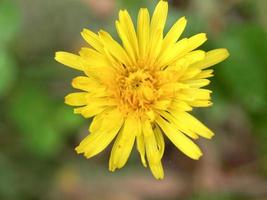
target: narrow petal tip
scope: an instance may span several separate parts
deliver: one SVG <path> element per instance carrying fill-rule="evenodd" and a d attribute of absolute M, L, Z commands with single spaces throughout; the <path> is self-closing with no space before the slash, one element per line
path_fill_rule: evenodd
<path fill-rule="evenodd" d="M 225 56 L 224 60 L 225 59 L 228 58 L 230 55 L 229 51 L 225 48 L 222 48 L 221 50 Z"/>
<path fill-rule="evenodd" d="M 205 33 L 201 33 L 201 35 L 205 40 L 209 39 L 207 37 L 207 34 Z"/>
<path fill-rule="evenodd" d="M 82 148 L 81 150 L 80 146 L 79 146 L 75 147 L 74 151 L 75 150 L 77 154 L 79 154 L 83 153 Z"/>
<path fill-rule="evenodd" d="M 200 150 L 199 152 L 195 152 L 197 153 L 193 156 L 195 157 L 190 157 L 195 160 L 199 160 L 203 155 L 203 154 Z"/>
<path fill-rule="evenodd" d="M 185 16 L 183 16 L 178 20 L 186 22 L 187 20 Z"/>
<path fill-rule="evenodd" d="M 65 52 L 59 51 L 57 53 L 56 51 L 54 58 L 56 61 L 61 62 L 59 61 L 62 54 L 63 53 Z"/>

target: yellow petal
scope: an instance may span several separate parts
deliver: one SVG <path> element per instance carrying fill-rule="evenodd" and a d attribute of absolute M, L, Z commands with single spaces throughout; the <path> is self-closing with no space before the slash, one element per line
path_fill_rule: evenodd
<path fill-rule="evenodd" d="M 168 48 L 168 46 L 176 42 L 177 42 L 177 41 L 181 35 L 184 30 L 186 26 L 187 20 L 186 21 L 185 17 L 183 17 L 181 18 L 175 22 L 175 23 L 169 31 L 165 37 L 163 43 L 163 49 Z"/>
<path fill-rule="evenodd" d="M 89 128 L 89 132 L 96 132 L 102 127 L 102 123 L 105 118 L 105 117 L 108 113 L 109 111 L 110 113 L 110 109 L 107 109 L 105 110 L 94 117 L 91 123 Z"/>
<path fill-rule="evenodd" d="M 137 144 L 137 149 L 140 155 L 141 159 L 141 161 L 144 167 L 147 167 L 145 155 L 145 148 L 144 137 L 143 133 L 138 135 L 137 136 L 136 140 Z"/>
<path fill-rule="evenodd" d="M 186 70 L 185 71 L 181 76 L 180 79 L 181 81 L 185 80 L 192 79 L 198 74 L 202 71 L 201 70 L 197 68 L 190 68 Z"/>
<path fill-rule="evenodd" d="M 82 58 L 83 66 L 88 67 L 106 67 L 110 65 L 110 64 L 107 60 L 104 55 L 100 53 L 95 50 L 90 48 L 84 48 L 86 47 L 80 49 L 79 53 Z"/>
<path fill-rule="evenodd" d="M 156 140 L 155 135 L 152 128 L 151 124 L 149 120 L 145 120 L 142 125 L 142 131 L 144 135 L 145 146 L 146 150 L 147 158 L 150 164 L 151 163 L 158 163 L 161 159 L 160 154 L 158 149 Z"/>
<path fill-rule="evenodd" d="M 193 101 L 194 99 L 194 98 L 190 96 L 183 93 L 183 91 L 179 91 L 181 92 L 175 94 L 174 101 L 176 101 L 176 103 L 184 101 L 184 102 L 189 103 L 186 101 Z"/>
<path fill-rule="evenodd" d="M 156 7 L 152 17 L 151 19 L 150 30 L 149 49 L 148 48 L 149 54 L 148 52 L 149 56 L 148 65 L 153 65 L 161 51 L 163 40 L 163 32 L 165 25 L 168 12 L 168 3 L 164 1 L 159 1 L 159 2 Z"/>
<path fill-rule="evenodd" d="M 110 34 L 102 30 L 99 33 L 100 38 L 105 47 L 109 52 L 112 55 L 122 63 L 128 66 L 131 66 L 132 63 L 131 63 L 130 59 L 125 51 L 120 44 L 115 41 L 110 35 Z"/>
<path fill-rule="evenodd" d="M 107 55 L 103 55 L 105 54 L 105 48 L 104 50 L 104 54 L 98 52 L 92 49 L 88 48 L 82 48 L 80 52 L 79 52 L 81 56 L 81 62 L 84 67 L 84 71 L 87 76 L 92 77 L 102 83 L 114 78 L 115 70 L 116 65 L 115 65 L 108 59 Z"/>
<path fill-rule="evenodd" d="M 176 78 L 177 76 L 176 80 L 180 80 L 179 79 L 186 71 L 189 65 L 188 60 L 183 57 L 179 58 L 177 58 L 178 57 L 180 57 L 180 55 L 176 55 L 173 54 L 172 62 L 170 62 L 170 63 L 166 68 L 167 71 L 173 71 L 171 72 L 176 73 L 175 76 Z M 183 53 L 186 49 L 186 44 L 183 49 L 182 48 L 180 52 L 183 54 Z M 183 40 L 186 41 L 187 41 L 187 39 Z M 177 57 L 175 58 L 175 55 Z M 181 41 L 183 41 L 182 39 Z"/>
<path fill-rule="evenodd" d="M 208 70 L 204 70 L 202 71 L 193 78 L 198 79 L 203 79 L 215 76 L 213 75 L 213 71 L 215 70 L 210 69 Z M 198 69 L 197 67 L 196 69 Z"/>
<path fill-rule="evenodd" d="M 148 48 L 149 48 L 148 51 L 149 49 L 148 56 L 148 65 L 153 66 L 154 63 L 160 54 L 162 47 L 163 38 L 163 34 L 162 31 L 158 30 L 155 33 L 154 37 L 152 38 L 151 36 L 150 40 L 150 44 Z"/>
<path fill-rule="evenodd" d="M 155 138 L 156 140 L 159 151 L 160 156 L 162 159 L 164 152 L 165 148 L 165 144 L 164 139 L 162 132 L 158 126 L 156 125 L 154 129 Z"/>
<path fill-rule="evenodd" d="M 188 105 L 189 104 L 184 101 L 179 99 L 175 100 L 177 99 L 174 99 L 168 109 L 170 110 L 179 111 L 191 111 L 192 109 L 192 107 Z"/>
<path fill-rule="evenodd" d="M 183 122 L 182 119 L 176 117 L 171 114 L 170 115 L 171 111 L 169 111 L 170 113 L 162 111 L 161 113 L 160 111 L 160 115 L 169 121 L 169 123 L 170 123 L 177 129 L 185 134 L 191 138 L 196 139 L 200 138 L 198 136 L 198 135 L 189 129 L 181 122 Z"/>
<path fill-rule="evenodd" d="M 152 128 L 151 124 L 149 120 L 145 120 L 142 125 L 142 131 L 144 135 L 145 147 L 147 157 L 148 161 L 151 171 L 155 178 L 160 179 L 161 179 L 165 176 L 164 175 L 163 169 L 161 163 L 162 150 L 159 150 L 155 134 Z"/>
<path fill-rule="evenodd" d="M 161 110 L 165 110 L 170 106 L 171 102 L 171 100 L 167 99 L 163 99 L 161 100 L 157 100 L 153 105 L 154 108 L 157 109 Z"/>
<path fill-rule="evenodd" d="M 76 92 L 78 93 L 74 93 L 68 94 L 65 98 L 65 103 L 72 106 L 82 106 L 87 104 L 88 103 L 86 97 L 86 95 L 89 93 L 83 92 Z"/>
<path fill-rule="evenodd" d="M 145 113 L 146 116 L 152 123 L 155 119 L 155 113 L 152 109 L 150 110 L 149 110 L 146 112 Z"/>
<path fill-rule="evenodd" d="M 187 48 L 188 52 L 189 52 L 197 48 L 203 44 L 207 39 L 207 37 L 205 33 L 200 33 L 198 34 L 197 34 L 193 36 L 188 39 L 188 46 Z"/>
<path fill-rule="evenodd" d="M 151 171 L 153 175 L 156 179 L 160 179 L 159 180 L 164 178 L 164 173 L 161 161 L 157 162 L 159 163 L 151 163 L 150 166 Z"/>
<path fill-rule="evenodd" d="M 195 100 L 191 102 L 190 101 L 190 105 L 194 107 L 207 107 L 212 106 L 213 103 L 211 101 L 203 100 Z"/>
<path fill-rule="evenodd" d="M 105 59 L 105 57 L 103 56 L 104 55 L 95 50 L 91 48 L 86 47 L 82 47 L 80 51 L 79 52 L 80 56 L 84 58 L 93 59 L 99 59 L 99 60 L 103 58 Z"/>
<path fill-rule="evenodd" d="M 134 61 L 136 60 L 139 53 L 138 46 L 138 42 L 137 37 L 134 26 L 132 20 L 130 16 L 126 10 L 119 12 L 119 21 L 116 22 L 116 25 L 118 33 L 129 56 L 131 57 L 132 61 Z"/>
<path fill-rule="evenodd" d="M 187 50 L 188 46 L 188 40 L 189 39 L 185 38 L 172 45 L 168 48 L 164 50 L 158 59 L 157 64 L 158 67 L 162 68 L 174 63 L 176 61 L 188 52 Z"/>
<path fill-rule="evenodd" d="M 72 81 L 72 85 L 74 88 L 86 91 L 94 91 L 100 88 L 99 87 L 103 88 L 102 87 L 95 79 L 83 76 L 79 76 L 75 78 Z"/>
<path fill-rule="evenodd" d="M 229 51 L 228 53 L 227 49 L 214 49 L 216 50 L 212 50 L 206 53 L 206 55 L 205 59 L 194 64 L 190 67 L 200 68 L 198 69 L 204 69 L 210 67 L 219 63 L 226 59 L 229 55 Z"/>
<path fill-rule="evenodd" d="M 105 48 L 104 51 L 106 58 L 109 62 L 111 67 L 119 71 L 123 70 L 124 68 L 123 64 L 121 63 L 114 57 L 112 55 L 108 50 L 108 49 Z"/>
<path fill-rule="evenodd" d="M 105 107 L 100 106 L 96 107 L 91 105 L 88 105 L 83 107 L 77 108 L 75 108 L 74 111 L 75 114 L 80 114 L 85 118 L 90 118 L 100 113 L 104 110 L 105 110 Z"/>
<path fill-rule="evenodd" d="M 114 80 L 115 76 L 115 72 L 113 68 L 109 67 L 85 67 L 84 72 L 88 77 L 92 77 L 101 83 L 102 83 L 106 85 L 110 83 L 110 80 Z"/>
<path fill-rule="evenodd" d="M 106 109 L 102 112 L 96 116 L 95 115 L 94 119 L 97 118 L 101 119 L 101 123 L 98 123 L 97 128 L 98 129 L 92 128 L 91 127 L 92 124 L 91 123 L 89 130 L 91 132 L 90 134 L 96 133 L 109 132 L 115 127 L 116 129 L 117 124 L 121 123 L 120 127 L 123 125 L 124 119 L 121 113 L 118 109 L 113 108 L 109 108 L 107 109 Z M 87 138 L 86 140 L 84 140 L 80 143 L 79 148 L 82 148 L 88 144 L 92 139 L 88 140 Z M 110 123 L 113 119 L 114 116 L 114 123 Z M 89 135 L 85 138 L 90 137 L 88 138 L 92 137 Z"/>
<path fill-rule="evenodd" d="M 189 65 L 193 64 L 194 63 L 198 62 L 204 59 L 206 54 L 205 51 L 199 50 L 194 50 L 196 51 L 192 51 L 185 56 L 184 58 L 188 60 Z"/>
<path fill-rule="evenodd" d="M 89 158 L 99 153 L 106 148 L 115 137 L 120 129 L 123 123 L 123 118 L 120 112 L 116 109 L 112 110 L 111 110 L 107 113 L 105 113 L 105 117 L 103 118 L 102 123 L 97 131 L 89 134 L 80 144 L 75 150 L 79 153 L 84 153 L 84 155 L 88 158 Z"/>
<path fill-rule="evenodd" d="M 185 135 L 178 131 L 166 121 L 164 120 L 160 117 L 159 116 L 156 120 L 156 121 L 160 127 L 164 132 L 169 139 L 173 142 L 173 144 L 185 154 L 189 157 L 196 160 L 200 158 L 201 155 L 202 157 L 202 153 L 198 146 L 194 143 L 188 138 Z"/>
<path fill-rule="evenodd" d="M 74 54 L 66 52 L 56 52 L 55 56 L 55 60 L 69 67 L 79 70 L 83 71 L 83 67 L 82 65 L 80 56 L 78 56 Z"/>
<path fill-rule="evenodd" d="M 190 52 L 194 50 L 203 44 L 207 39 L 206 34 L 202 33 L 200 33 L 189 38 L 185 38 L 179 41 L 171 47 L 168 48 L 160 58 L 160 66 L 163 65 L 163 66 L 171 64 L 175 64 L 175 62 L 179 62 L 179 59 L 183 58 L 185 56 L 189 53 L 190 56 L 192 54 L 188 52 Z M 198 61 L 200 56 L 201 59 L 205 58 L 204 57 L 203 52 L 199 51 L 195 51 L 199 54 L 195 54 L 193 55 L 195 59 L 192 61 Z M 188 64 L 193 63 L 195 62 L 188 62 Z M 184 59 L 187 61 L 188 61 L 188 59 Z M 194 52 L 192 52 L 192 53 L 196 53 Z"/>
<path fill-rule="evenodd" d="M 113 121 L 113 115 L 115 124 L 120 121 L 122 120 L 124 121 L 123 115 L 122 114 L 118 109 L 114 108 L 108 108 L 96 116 L 94 118 L 90 126 L 89 131 L 92 132 L 107 132 L 111 130 L 114 126 Z"/>
<path fill-rule="evenodd" d="M 143 8 L 141 8 L 138 15 L 137 30 L 138 39 L 138 43 L 140 51 L 140 55 L 141 59 L 145 59 L 143 58 L 147 55 L 149 39 L 150 31 L 149 27 L 150 21 L 149 13 L 147 9 Z"/>
<path fill-rule="evenodd" d="M 109 164 L 109 169 L 114 172 L 116 168 L 122 168 L 126 163 L 129 157 L 135 141 L 135 139 L 138 133 L 138 129 L 137 128 L 135 128 L 139 126 L 139 122 L 137 118 L 133 116 L 128 116 L 125 121 L 124 125 L 117 138 L 113 146 L 111 153 Z"/>
<path fill-rule="evenodd" d="M 172 114 L 178 119 L 180 119 L 187 127 L 189 129 L 195 132 L 199 135 L 206 138 L 210 139 L 214 134 L 211 130 L 201 123 L 201 122 L 191 115 L 185 112 L 176 112 Z"/>
<path fill-rule="evenodd" d="M 98 35 L 87 29 L 83 29 L 83 31 L 81 33 L 82 36 L 85 40 L 89 44 L 95 49 L 100 52 L 103 52 L 103 45 L 100 40 Z"/>
<path fill-rule="evenodd" d="M 156 36 L 158 31 L 162 33 L 165 25 L 168 12 L 168 3 L 165 1 L 159 1 L 159 2 L 156 7 L 151 20 L 151 30 L 150 35 L 152 40 L 150 41 L 153 42 L 157 42 L 159 41 L 153 39 L 155 39 L 155 34 Z"/>
<path fill-rule="evenodd" d="M 197 79 L 195 80 L 190 80 L 184 81 L 184 83 L 189 85 L 190 87 L 197 88 L 203 87 L 209 84 L 211 82 L 207 79 Z"/>
<path fill-rule="evenodd" d="M 210 90 L 205 89 L 193 88 L 188 88 L 190 89 L 185 89 L 182 91 L 181 91 L 182 93 L 191 97 L 192 97 L 193 100 L 210 100 L 212 91 Z"/>
<path fill-rule="evenodd" d="M 100 103 L 92 101 L 93 102 L 89 102 L 91 103 L 83 107 L 75 108 L 74 111 L 75 114 L 81 114 L 83 117 L 88 118 L 92 117 L 100 113 L 107 108 L 108 105 L 104 104 L 106 103 Z"/>

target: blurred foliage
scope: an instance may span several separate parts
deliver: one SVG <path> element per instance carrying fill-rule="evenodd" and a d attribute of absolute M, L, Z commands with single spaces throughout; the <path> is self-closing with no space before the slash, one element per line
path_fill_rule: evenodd
<path fill-rule="evenodd" d="M 219 42 L 227 47 L 231 53 L 231 62 L 226 62 L 223 67 L 221 67 L 219 72 L 223 80 L 224 87 L 229 89 L 231 93 L 230 95 L 238 99 L 239 102 L 250 112 L 266 112 L 267 102 L 267 81 L 266 77 L 267 71 L 266 67 L 267 59 L 265 55 L 267 51 L 267 46 L 261 44 L 267 44 L 267 36 L 264 30 L 260 26 L 252 24 L 246 24 L 246 26 L 234 26 L 229 28 L 223 37 Z"/>
<path fill-rule="evenodd" d="M 2 51 L 0 50 L 1 57 L 0 58 L 0 72 L 1 70 L 0 77 L 0 98 L 4 96 L 12 86 L 14 82 L 16 77 L 16 73 L 17 67 L 14 60 L 6 51 Z"/>
<path fill-rule="evenodd" d="M 78 117 L 65 107 L 61 106 L 59 103 L 53 102 L 53 99 L 49 98 L 49 95 L 45 94 L 40 87 L 37 86 L 32 83 L 24 83 L 20 85 L 20 89 L 12 98 L 12 102 L 10 106 L 10 111 L 11 117 L 15 124 L 22 133 L 22 137 L 25 141 L 27 147 L 29 147 L 29 150 L 39 156 L 50 156 L 55 154 L 61 147 L 65 141 L 61 139 L 65 137 L 64 133 L 68 133 L 69 130 L 73 130 L 79 126 L 76 125 L 80 125 L 80 121 Z"/>
<path fill-rule="evenodd" d="M 267 156 L 267 132 L 267 46 L 266 1 L 260 0 L 205 0 L 205 2 L 197 0 L 170 0 L 170 11 L 166 31 L 177 18 L 185 15 L 188 19 L 188 25 L 184 37 L 200 32 L 208 32 L 209 42 L 202 47 L 206 50 L 223 47 L 228 48 L 231 55 L 229 59 L 215 67 L 215 76 L 210 87 L 213 91 L 214 107 L 195 113 L 218 133 L 213 141 L 205 142 L 204 146 L 214 144 L 208 147 L 202 162 L 192 162 L 181 156 L 176 150 L 167 144 L 164 163 L 166 167 L 166 179 L 160 183 L 156 182 L 137 164 L 139 158 L 136 154 L 132 156 L 128 166 L 121 173 L 111 174 L 107 172 L 108 150 L 100 156 L 89 161 L 77 156 L 73 150 L 83 136 L 87 134 L 88 121 L 73 114 L 72 109 L 64 105 L 63 97 L 71 91 L 70 81 L 78 73 L 54 62 L 54 52 L 60 50 L 75 52 L 83 44 L 79 32 L 85 27 L 96 31 L 101 28 L 107 29 L 115 35 L 114 21 L 118 9 L 128 9 L 135 20 L 139 7 L 148 7 L 151 11 L 157 1 L 152 0 L 75 0 L 44 1 L 40 0 L 0 0 L 0 112 L 0 199 L 110 199 L 110 193 L 116 199 L 178 199 L 200 200 L 204 199 L 229 200 L 249 199 L 262 200 L 267 199 Z"/>
<path fill-rule="evenodd" d="M 1 1 L 0 4 L 0 27 L 2 27 L 0 33 L 0 56 L 1 54 L 0 61 L 0 98 L 5 95 L 12 85 L 16 76 L 16 64 L 15 59 L 11 56 L 7 50 L 8 46 L 8 45 L 12 39 L 18 31 L 19 27 L 19 19 L 18 14 L 19 12 L 17 7 L 15 3 L 11 1 Z"/>
<path fill-rule="evenodd" d="M 2 29 L 1 30 L 0 35 L 0 39 L 1 47 L 2 49 L 2 45 L 4 45 L 8 42 L 14 37 L 17 32 L 20 25 L 19 14 L 19 10 L 17 5 L 14 1 L 2 0 L 0 3 L 0 26 L 4 28 Z"/>

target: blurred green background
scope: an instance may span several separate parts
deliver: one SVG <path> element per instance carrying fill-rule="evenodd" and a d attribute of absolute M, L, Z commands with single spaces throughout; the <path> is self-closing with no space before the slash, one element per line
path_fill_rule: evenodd
<path fill-rule="evenodd" d="M 0 0 L 0 200 L 10 200 L 61 199 L 68 200 L 220 200 L 267 200 L 267 194 L 267 35 L 267 0 L 170 0 L 170 9 L 167 29 L 178 18 L 185 15 L 188 19 L 188 26 L 183 36 L 189 36 L 201 32 L 208 32 L 208 42 L 203 46 L 204 50 L 223 47 L 228 48 L 231 55 L 229 59 L 215 67 L 215 74 L 209 87 L 213 90 L 214 107 L 206 109 L 199 109 L 194 113 L 215 132 L 216 136 L 210 141 L 204 140 L 198 141 L 205 154 L 200 161 L 193 161 L 183 155 L 171 144 L 167 143 L 164 159 L 165 177 L 164 181 L 155 181 L 149 170 L 142 167 L 135 149 L 128 163 L 123 169 L 113 173 L 108 172 L 108 160 L 110 148 L 88 161 L 82 156 L 75 155 L 74 148 L 87 133 L 89 121 L 73 114 L 72 109 L 63 103 L 65 95 L 74 90 L 70 86 L 71 79 L 79 73 L 54 61 L 54 52 L 60 50 L 76 53 L 81 46 L 86 45 L 79 33 L 85 27 L 96 31 L 101 28 L 108 30 L 115 36 L 114 22 L 119 8 L 127 8 L 135 19 L 139 7 L 148 7 L 152 10 L 157 0 L 56 0 L 52 1 L 38 0 Z"/>

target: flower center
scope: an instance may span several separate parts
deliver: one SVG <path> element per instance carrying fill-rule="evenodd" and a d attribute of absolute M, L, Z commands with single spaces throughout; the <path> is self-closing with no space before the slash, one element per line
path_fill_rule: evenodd
<path fill-rule="evenodd" d="M 148 110 L 151 105 L 155 101 L 156 97 L 156 93 L 157 89 L 156 84 L 156 80 L 152 73 L 150 71 L 142 70 L 144 69 L 140 69 L 132 72 L 127 72 L 119 76 L 117 82 L 117 86 L 116 96 L 118 100 L 121 107 L 123 107 L 123 110 L 130 111 L 135 111 Z"/>
<path fill-rule="evenodd" d="M 152 77 L 149 73 L 142 70 L 139 70 L 135 72 L 130 72 L 129 74 L 125 76 L 125 85 L 128 89 L 135 90 L 141 89 L 144 86 L 152 86 L 152 82 L 153 78 Z"/>

